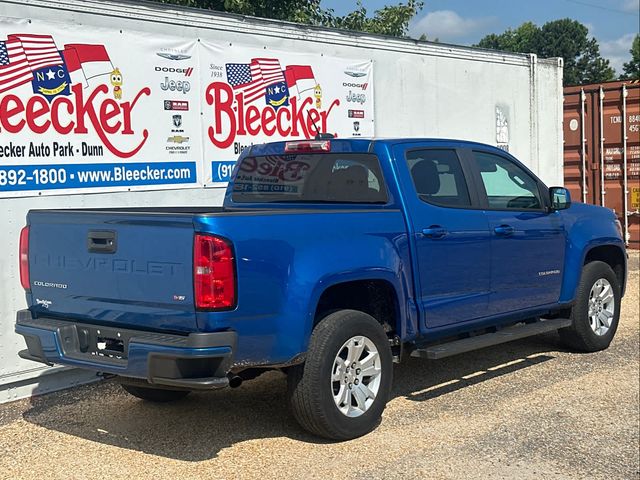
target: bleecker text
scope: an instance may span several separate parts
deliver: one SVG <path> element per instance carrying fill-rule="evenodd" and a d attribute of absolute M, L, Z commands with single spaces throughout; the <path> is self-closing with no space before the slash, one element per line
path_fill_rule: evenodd
<path fill-rule="evenodd" d="M 43 134 L 53 131 L 60 135 L 89 133 L 89 127 L 96 133 L 103 144 L 112 154 L 120 158 L 128 158 L 136 154 L 147 140 L 149 134 L 147 129 L 142 129 L 140 143 L 131 151 L 120 150 L 111 140 L 112 136 L 117 137 L 121 135 L 135 135 L 131 120 L 132 112 L 141 96 L 150 96 L 151 90 L 147 87 L 140 90 L 133 100 L 121 103 L 105 96 L 110 91 L 106 85 L 98 85 L 86 98 L 81 83 L 72 87 L 74 97 L 58 96 L 50 104 L 43 96 L 35 95 L 25 102 L 18 96 L 9 93 L 0 99 L 0 133 L 18 134 L 25 130 L 35 134 Z"/>
<path fill-rule="evenodd" d="M 207 88 L 205 97 L 207 104 L 213 107 L 213 125 L 208 128 L 208 137 L 217 148 L 226 148 L 232 146 L 237 136 L 252 136 L 263 135 L 267 137 L 273 137 L 276 133 L 281 137 L 297 137 L 302 136 L 308 139 L 312 138 L 317 134 L 315 124 L 323 132 L 327 132 L 328 119 L 333 108 L 340 105 L 339 99 L 333 100 L 327 109 L 322 111 L 312 107 L 313 99 L 308 97 L 300 102 L 292 95 L 289 107 L 281 106 L 277 110 L 270 106 L 263 107 L 262 111 L 255 105 L 245 106 L 243 94 L 239 93 L 234 97 L 232 87 L 225 83 L 219 82 L 213 82 Z"/>

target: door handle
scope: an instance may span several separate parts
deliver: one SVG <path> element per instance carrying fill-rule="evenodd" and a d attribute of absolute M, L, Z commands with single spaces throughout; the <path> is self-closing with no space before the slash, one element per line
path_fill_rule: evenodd
<path fill-rule="evenodd" d="M 498 235 L 503 236 L 508 236 L 512 235 L 515 231 L 514 227 L 513 227 L 509 225 L 501 225 L 499 226 L 494 228 L 494 232 Z"/>
<path fill-rule="evenodd" d="M 431 226 L 431 227 L 423 229 L 422 232 L 424 236 L 431 238 L 441 238 L 447 235 L 447 231 L 443 227 L 437 226 Z"/>

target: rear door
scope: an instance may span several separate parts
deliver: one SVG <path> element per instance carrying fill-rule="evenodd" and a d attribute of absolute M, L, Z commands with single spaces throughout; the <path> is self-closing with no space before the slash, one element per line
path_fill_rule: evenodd
<path fill-rule="evenodd" d="M 174 331 L 196 331 L 196 321 L 193 296 L 193 223 L 191 215 L 182 215 L 154 213 L 125 213 L 105 211 L 36 211 L 29 214 L 29 256 L 31 291 L 31 309 L 39 314 L 107 325 L 131 326 L 135 328 Z"/>
<path fill-rule="evenodd" d="M 492 238 L 491 259 L 491 291 L 489 314 L 495 315 L 518 311 L 556 302 L 560 294 L 565 246 L 565 231 L 561 216 L 556 212 L 549 212 L 546 206 L 546 187 L 511 156 L 493 151 L 476 149 L 471 154 L 482 201 L 485 207 Z"/>
<path fill-rule="evenodd" d="M 421 314 L 426 327 L 433 328 L 476 319 L 486 315 L 490 288 L 490 239 L 487 221 L 483 211 L 478 209 L 475 191 L 469 183 L 471 179 L 458 151 L 454 147 L 428 148 L 419 144 L 403 144 L 395 147 L 394 154 L 409 215 L 410 233 L 414 241 L 417 264 L 416 284 Z"/>

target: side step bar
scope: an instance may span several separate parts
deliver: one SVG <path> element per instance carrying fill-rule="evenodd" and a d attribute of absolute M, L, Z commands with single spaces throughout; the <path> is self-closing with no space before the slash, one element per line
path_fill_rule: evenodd
<path fill-rule="evenodd" d="M 568 319 L 561 318 L 555 319 L 543 320 L 528 324 L 519 324 L 502 329 L 494 333 L 489 333 L 441 344 L 430 346 L 412 351 L 410 356 L 435 360 L 483 348 L 504 343 L 570 326 L 572 322 Z"/>

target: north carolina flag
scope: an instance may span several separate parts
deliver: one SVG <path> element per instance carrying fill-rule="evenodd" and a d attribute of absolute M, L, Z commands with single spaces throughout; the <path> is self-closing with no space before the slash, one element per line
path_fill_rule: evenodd
<path fill-rule="evenodd" d="M 313 90 L 317 84 L 312 68 L 310 66 L 298 65 L 291 65 L 286 67 L 284 74 L 286 79 L 287 85 L 291 93 L 296 93 L 298 97 L 304 92 L 309 90 Z"/>
<path fill-rule="evenodd" d="M 86 80 L 99 76 L 110 74 L 114 69 L 106 49 L 104 45 L 88 44 L 65 44 L 65 48 L 63 54 L 67 67 L 73 78 L 73 72 L 77 72 L 81 70 Z"/>

